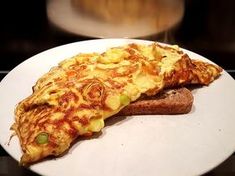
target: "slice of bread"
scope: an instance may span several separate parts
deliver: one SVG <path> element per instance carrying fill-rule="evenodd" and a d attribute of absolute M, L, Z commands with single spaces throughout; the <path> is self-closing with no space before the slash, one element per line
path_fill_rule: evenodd
<path fill-rule="evenodd" d="M 128 115 L 139 115 L 160 114 L 184 114 L 190 112 L 192 107 L 193 101 L 193 96 L 191 92 L 186 88 L 177 88 L 175 89 L 171 89 L 165 90 L 162 92 L 154 96 L 142 96 L 141 98 L 127 106 L 118 113 L 117 115 L 121 116 Z"/>

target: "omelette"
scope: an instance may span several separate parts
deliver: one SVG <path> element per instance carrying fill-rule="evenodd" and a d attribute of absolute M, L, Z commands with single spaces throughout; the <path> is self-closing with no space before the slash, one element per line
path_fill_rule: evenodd
<path fill-rule="evenodd" d="M 181 51 L 178 46 L 163 46 L 157 43 L 148 45 L 132 44 L 111 48 L 102 53 L 83 53 L 62 61 L 39 79 L 33 87 L 33 94 L 19 102 L 15 109 L 15 122 L 12 127 L 19 139 L 23 153 L 20 162 L 23 165 L 28 165 L 41 160 L 49 156 L 57 156 L 62 154 L 69 149 L 72 142 L 79 136 L 91 136 L 93 133 L 101 131 L 104 126 L 104 120 L 119 112 L 123 108 L 132 102 L 136 100 L 143 94 L 151 96 L 156 94 L 165 88 L 188 84 L 196 84 L 207 85 L 220 75 L 222 69 L 216 65 L 200 61 L 190 59 L 189 56 Z"/>

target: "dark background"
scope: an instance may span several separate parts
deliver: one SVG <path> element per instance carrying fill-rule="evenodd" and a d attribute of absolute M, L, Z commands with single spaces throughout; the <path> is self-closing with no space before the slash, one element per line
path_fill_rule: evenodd
<path fill-rule="evenodd" d="M 206 57 L 224 68 L 231 76 L 235 77 L 235 0 L 185 0 L 185 13 L 182 21 L 173 29 L 149 38 L 159 41 L 163 41 L 172 44 L 177 44 L 184 48 L 191 50 Z M 92 37 L 85 37 L 67 33 L 52 25 L 47 19 L 46 6 L 46 0 L 32 1 L 33 0 L 10 1 L 5 1 L 1 1 L 0 10 L 0 80 L 13 68 L 23 61 L 40 52 L 56 46 L 78 41 L 93 39 Z M 17 175 L 35 175 L 27 170 L 20 168 L 14 160 L 10 158 L 8 154 L 0 147 L 0 168 L 2 163 L 6 165 L 10 165 L 17 171 Z M 234 155 L 230 159 L 220 166 L 219 170 L 225 170 L 226 174 L 235 175 L 235 170 L 227 166 L 234 159 Z M 218 175 L 216 169 L 206 175 Z M 7 175 L 14 175 L 13 171 L 12 173 Z"/>
<path fill-rule="evenodd" d="M 44 50 L 60 45 L 83 40 L 92 39 L 92 38 L 70 34 L 58 29 L 49 22 L 47 18 L 46 7 L 46 1 L 44 0 L 36 1 L 22 0 L 20 1 L 2 1 L 0 8 L 0 20 L 1 24 L 0 33 L 0 54 L 2 63 L 0 67 L 0 70 L 10 70 L 26 59 Z M 185 14 L 181 23 L 172 31 L 168 31 L 169 36 L 166 42 L 171 43 L 175 43 L 185 48 L 198 53 L 206 57 L 215 62 L 227 70 L 231 70 L 235 69 L 235 2 L 231 0 L 185 0 Z M 161 34 L 156 36 L 156 40 L 162 40 Z"/>

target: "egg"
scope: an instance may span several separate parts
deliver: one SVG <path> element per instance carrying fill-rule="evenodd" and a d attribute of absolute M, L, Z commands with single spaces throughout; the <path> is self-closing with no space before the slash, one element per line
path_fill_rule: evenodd
<path fill-rule="evenodd" d="M 155 95 L 164 88 L 181 84 L 190 83 L 202 83 L 207 84 L 215 78 L 221 70 L 216 67 L 198 62 L 193 63 L 177 46 L 163 46 L 156 43 L 149 45 L 130 44 L 109 49 L 103 53 L 82 53 L 61 62 L 38 80 L 34 86 L 32 95 L 21 101 L 17 106 L 15 111 L 16 120 L 12 127 L 15 131 L 20 140 L 23 153 L 21 160 L 21 164 L 30 164 L 51 155 L 58 155 L 66 151 L 74 140 L 79 136 L 86 136 L 99 131 L 104 127 L 104 120 L 119 112 L 123 108 L 132 102 L 138 99 L 142 94 Z M 44 134 L 37 143 L 40 134 Z"/>

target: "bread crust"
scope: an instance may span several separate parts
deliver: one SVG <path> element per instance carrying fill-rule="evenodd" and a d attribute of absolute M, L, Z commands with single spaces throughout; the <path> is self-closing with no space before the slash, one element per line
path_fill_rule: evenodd
<path fill-rule="evenodd" d="M 182 87 L 182 88 L 171 89 L 165 90 L 159 94 L 158 94 L 154 96 L 146 96 L 142 97 L 136 101 L 127 106 L 118 113 L 118 115 L 123 115 L 121 116 L 128 115 L 143 115 L 164 114 L 182 114 L 189 113 L 191 110 L 194 98 L 193 97 L 192 93 L 186 88 Z"/>

